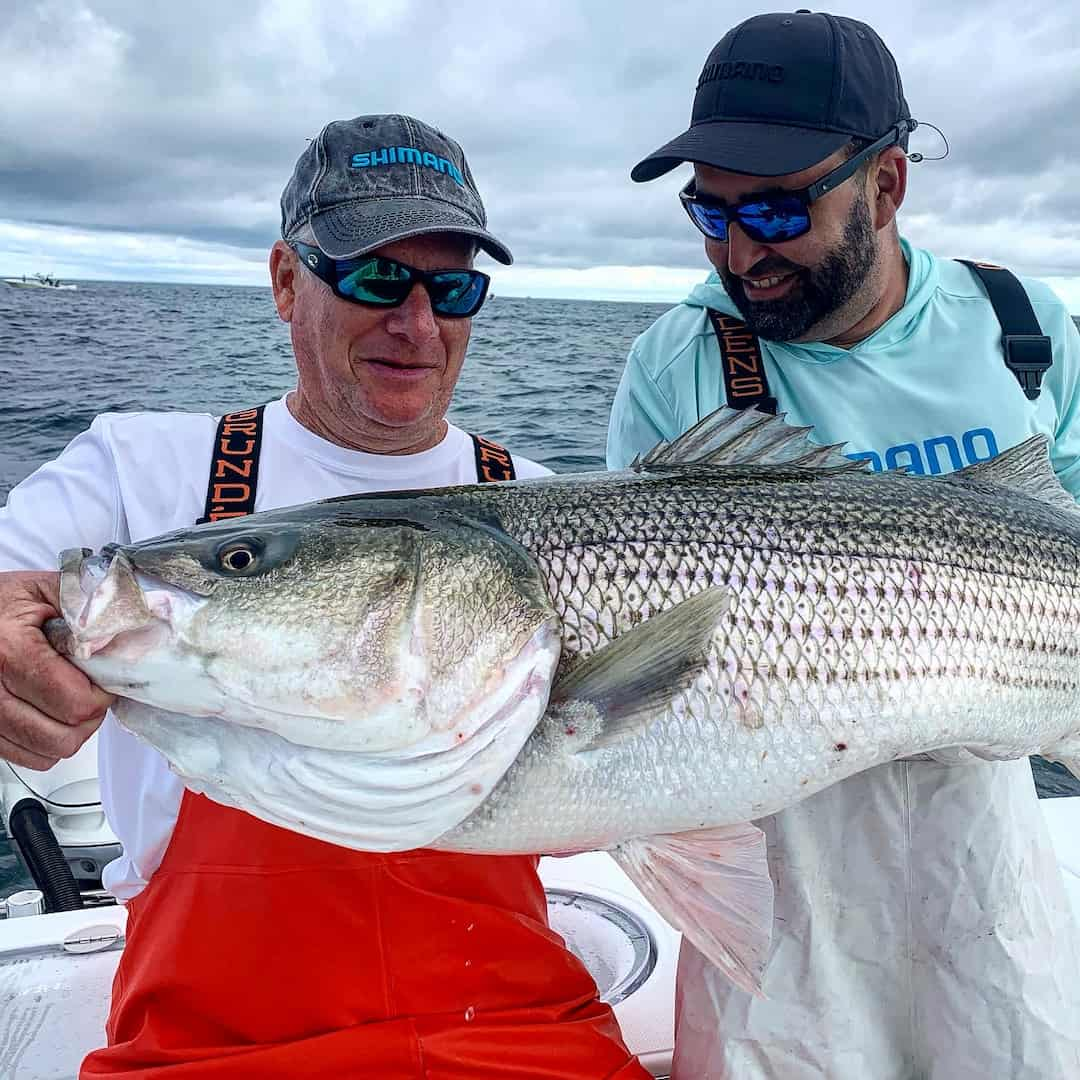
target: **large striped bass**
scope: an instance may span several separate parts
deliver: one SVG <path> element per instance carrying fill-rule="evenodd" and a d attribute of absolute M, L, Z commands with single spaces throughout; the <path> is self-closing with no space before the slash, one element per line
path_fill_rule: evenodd
<path fill-rule="evenodd" d="M 772 897 L 761 833 L 751 824 L 859 771 L 914 754 L 1011 758 L 1038 752 L 1063 761 L 1080 776 L 1080 511 L 1050 470 L 1042 437 L 964 471 L 944 477 L 874 474 L 774 417 L 721 410 L 669 445 L 661 445 L 627 471 L 338 499 L 185 530 L 131 545 L 63 555 L 63 627 L 52 640 L 102 687 L 121 696 L 118 719 L 158 748 L 193 789 L 300 832 L 359 848 L 393 851 L 421 845 L 492 854 L 609 849 L 661 912 L 737 982 L 754 989 L 767 951 Z"/>

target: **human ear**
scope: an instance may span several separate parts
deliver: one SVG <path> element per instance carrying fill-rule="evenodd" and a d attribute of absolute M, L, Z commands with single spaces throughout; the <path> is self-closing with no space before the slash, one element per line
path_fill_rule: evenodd
<path fill-rule="evenodd" d="M 280 319 L 287 323 L 291 321 L 295 298 L 295 275 L 296 265 L 294 253 L 281 239 L 274 243 L 269 256 L 269 266 L 275 306 Z"/>
<path fill-rule="evenodd" d="M 870 170 L 868 195 L 870 199 L 875 229 L 880 231 L 893 222 L 906 193 L 908 159 L 900 147 L 891 147 L 880 154 Z"/>

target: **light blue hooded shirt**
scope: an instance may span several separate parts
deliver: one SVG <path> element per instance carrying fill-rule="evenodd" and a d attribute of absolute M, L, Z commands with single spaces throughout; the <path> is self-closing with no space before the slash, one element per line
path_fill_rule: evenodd
<path fill-rule="evenodd" d="M 694 1075 L 743 1080 L 813 1075 L 860 1077 L 1015 1075 L 1019 1059 L 1031 1076 L 1079 1076 L 1077 968 L 1080 948 L 1026 760 L 1007 762 L 889 762 L 851 777 L 761 822 L 777 872 L 773 942 L 761 1000 L 739 990 L 685 942 L 680 961 L 675 1063 Z M 874 333 L 852 348 L 761 341 L 766 374 L 779 408 L 794 423 L 813 426 L 822 442 L 846 442 L 845 451 L 883 469 L 907 465 L 914 473 L 945 473 L 991 456 L 1039 432 L 1051 437 L 1052 464 L 1069 491 L 1080 494 L 1080 424 L 1076 419 L 1080 336 L 1060 301 L 1038 281 L 1023 282 L 1043 330 L 1053 341 L 1053 362 L 1036 403 L 1028 400 L 1003 359 L 1000 326 L 981 286 L 968 268 L 903 244 L 911 275 L 904 307 Z M 725 402 L 719 350 L 704 306 L 738 317 L 716 274 L 636 339 L 610 414 L 608 466 L 621 467 L 662 439 L 672 439 Z"/>
<path fill-rule="evenodd" d="M 815 442 L 846 443 L 845 454 L 869 460 L 875 471 L 905 466 L 913 473 L 940 474 L 985 460 L 1035 434 L 1050 436 L 1052 465 L 1067 489 L 1080 496 L 1080 435 L 1078 385 L 1080 374 L 1080 335 L 1061 301 L 1044 283 L 1022 279 L 1043 332 L 1053 340 L 1053 361 L 1036 402 L 1029 401 L 1004 361 L 1000 324 L 981 285 L 967 266 L 943 259 L 900 241 L 910 271 L 905 305 L 869 337 L 847 350 L 822 343 L 795 344 L 760 341 L 769 388 L 790 423 L 813 426 Z M 719 350 L 705 307 L 740 318 L 715 271 L 681 304 L 666 313 L 633 343 L 612 408 L 607 445 L 608 468 L 621 468 L 661 440 L 671 440 L 726 402 Z"/>

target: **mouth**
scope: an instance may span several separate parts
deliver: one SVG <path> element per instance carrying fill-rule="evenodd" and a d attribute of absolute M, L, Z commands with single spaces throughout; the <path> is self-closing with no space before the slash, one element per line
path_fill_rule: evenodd
<path fill-rule="evenodd" d="M 781 273 L 755 278 L 744 277 L 740 278 L 747 296 L 751 300 L 768 300 L 778 298 L 786 294 L 793 287 L 798 275 L 796 271 L 789 271 Z"/>
<path fill-rule="evenodd" d="M 50 641 L 59 652 L 78 660 L 87 660 L 140 632 L 159 628 L 168 617 L 170 604 L 167 593 L 154 589 L 151 582 L 140 579 L 126 556 L 120 551 L 107 556 L 94 556 L 85 549 L 67 549 L 60 556 L 60 603 L 62 619 L 51 620 L 46 631 Z"/>
<path fill-rule="evenodd" d="M 437 369 L 432 365 L 411 365 L 387 359 L 367 358 L 363 362 L 376 370 L 382 375 L 397 379 L 412 380 L 421 379 Z"/>

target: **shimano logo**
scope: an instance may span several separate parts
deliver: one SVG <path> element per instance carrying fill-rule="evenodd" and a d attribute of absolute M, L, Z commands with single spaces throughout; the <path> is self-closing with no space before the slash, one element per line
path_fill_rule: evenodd
<path fill-rule="evenodd" d="M 776 84 L 784 81 L 784 68 L 780 65 L 772 65 L 761 62 L 741 61 L 727 61 L 707 65 L 702 72 L 696 89 L 700 90 L 702 86 L 715 81 L 738 79 L 767 82 Z"/>
<path fill-rule="evenodd" d="M 460 170 L 451 162 L 430 152 L 422 151 L 414 147 L 385 147 L 372 151 L 354 154 L 351 159 L 350 168 L 359 169 L 396 164 L 412 164 L 433 169 L 449 176 L 460 186 L 464 187 L 465 183 Z"/>
<path fill-rule="evenodd" d="M 993 431 L 987 427 L 967 430 L 958 437 L 947 434 L 926 439 L 920 443 L 910 442 L 888 447 L 882 454 L 872 450 L 846 454 L 849 459 L 869 462 L 873 471 L 878 472 L 906 467 L 909 474 L 926 475 L 938 475 L 990 460 L 998 455 L 999 449 Z"/>

